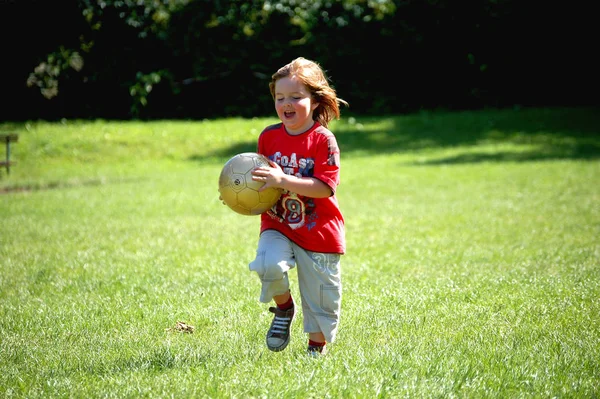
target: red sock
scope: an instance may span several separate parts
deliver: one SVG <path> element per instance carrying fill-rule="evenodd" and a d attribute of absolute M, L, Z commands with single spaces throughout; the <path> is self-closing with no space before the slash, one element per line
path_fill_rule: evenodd
<path fill-rule="evenodd" d="M 285 311 L 293 307 L 294 305 L 293 299 L 291 295 L 290 296 L 289 298 L 285 303 L 281 304 L 277 304 L 277 307 L 281 310 Z"/>
<path fill-rule="evenodd" d="M 309 346 L 324 347 L 326 344 L 326 342 L 317 342 L 309 339 L 308 344 Z"/>

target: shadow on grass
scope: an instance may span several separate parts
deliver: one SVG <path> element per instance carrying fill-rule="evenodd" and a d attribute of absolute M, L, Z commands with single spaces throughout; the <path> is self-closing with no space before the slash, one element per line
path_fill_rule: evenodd
<path fill-rule="evenodd" d="M 232 145 L 220 150 L 212 152 L 207 155 L 193 155 L 187 158 L 190 161 L 204 161 L 208 158 L 217 158 L 221 161 L 225 162 L 224 159 L 230 159 L 233 155 L 245 152 L 257 152 L 257 141 L 247 141 L 245 142 L 238 142 Z"/>
<path fill-rule="evenodd" d="M 19 192 L 27 192 L 48 190 L 57 189 L 62 189 L 91 186 L 101 186 L 109 184 L 119 184 L 136 183 L 141 179 L 135 178 L 122 178 L 109 180 L 102 178 L 82 179 L 72 179 L 65 181 L 53 181 L 42 183 L 35 183 L 15 185 L 6 187 L 0 187 L 0 195 L 5 194 Z"/>
<path fill-rule="evenodd" d="M 600 107 L 579 108 L 542 108 L 500 109 L 454 112 L 422 112 L 414 114 L 377 117 L 354 118 L 344 117 L 333 129 L 344 157 L 352 157 L 394 153 L 405 154 L 426 150 L 456 150 L 452 155 L 424 160 L 417 164 L 448 164 L 490 162 L 516 162 L 558 159 L 577 159 L 592 160 L 600 158 Z M 242 142 L 229 147 L 208 156 L 227 158 L 237 153 L 256 150 L 256 142 Z M 195 157 L 190 160 L 198 160 L 205 157 Z"/>

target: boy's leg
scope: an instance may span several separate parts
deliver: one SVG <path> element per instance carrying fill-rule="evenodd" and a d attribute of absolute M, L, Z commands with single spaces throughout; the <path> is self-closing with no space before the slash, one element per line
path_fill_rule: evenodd
<path fill-rule="evenodd" d="M 294 255 L 292 250 L 291 243 L 284 235 L 274 230 L 268 230 L 263 232 L 260 236 L 256 253 L 256 257 L 249 265 L 250 271 L 256 271 L 262 283 L 260 301 L 264 303 L 268 303 L 272 301 L 274 296 L 286 294 L 290 290 L 288 275 L 288 271 L 295 267 Z"/>
<path fill-rule="evenodd" d="M 298 279 L 301 296 L 304 324 L 304 331 L 309 334 L 311 341 L 319 342 L 323 339 L 327 342 L 334 342 L 338 329 L 341 307 L 342 288 L 341 283 L 340 254 L 326 254 L 307 251 L 294 245 L 294 249 L 298 266 Z"/>
<path fill-rule="evenodd" d="M 288 271 L 294 267 L 294 257 L 289 240 L 280 233 L 274 230 L 267 230 L 260 235 L 256 259 L 248 265 L 251 271 L 256 271 L 262 283 L 260 301 L 266 303 L 274 300 L 278 306 L 269 308 L 270 312 L 275 314 L 266 337 L 267 347 L 272 351 L 283 351 L 289 343 L 291 334 L 291 325 L 295 315 L 295 309 L 289 289 Z"/>

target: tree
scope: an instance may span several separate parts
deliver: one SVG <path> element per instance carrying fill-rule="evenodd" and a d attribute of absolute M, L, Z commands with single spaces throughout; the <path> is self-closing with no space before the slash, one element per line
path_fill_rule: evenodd
<path fill-rule="evenodd" d="M 122 106 L 125 102 L 124 93 L 129 95 L 129 116 L 140 117 L 148 106 L 151 93 L 159 85 L 163 85 L 162 97 L 152 109 L 156 112 L 168 102 L 185 108 L 181 101 L 190 103 L 190 93 L 196 92 L 195 87 L 206 87 L 215 101 L 213 107 L 207 102 L 206 113 L 238 112 L 240 103 L 251 104 L 245 111 L 249 115 L 258 112 L 268 101 L 252 101 L 260 87 L 258 83 L 268 78 L 274 61 L 280 64 L 289 60 L 293 53 L 308 50 L 314 43 L 313 32 L 323 31 L 323 26 L 338 30 L 360 19 L 365 21 L 380 20 L 394 11 L 393 1 L 299 1 L 293 0 L 279 1 L 137 0 L 78 0 L 77 5 L 85 27 L 80 29 L 79 40 L 75 46 L 61 45 L 37 65 L 29 75 L 27 82 L 29 87 L 37 88 L 45 98 L 52 99 L 59 96 L 61 83 L 78 79 L 86 85 L 91 108 L 102 108 L 96 99 L 109 96 Z M 236 101 L 214 98 L 224 78 L 238 85 Z M 183 92 L 189 92 L 178 101 L 170 100 Z M 171 109 L 173 116 L 177 116 L 177 109 Z M 316 57 L 318 51 L 310 51 Z"/>

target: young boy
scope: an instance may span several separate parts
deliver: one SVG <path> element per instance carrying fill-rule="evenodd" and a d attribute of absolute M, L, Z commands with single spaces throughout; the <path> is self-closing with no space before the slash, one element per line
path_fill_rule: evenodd
<path fill-rule="evenodd" d="M 308 334 L 308 354 L 316 356 L 326 353 L 326 344 L 335 340 L 340 316 L 342 288 L 341 281 L 340 256 L 345 253 L 344 219 L 335 195 L 340 179 L 340 152 L 334 135 L 328 128 L 329 121 L 340 118 L 339 104 L 349 105 L 337 96 L 324 72 L 316 62 L 300 57 L 279 69 L 273 76 L 269 86 L 280 123 L 265 128 L 258 139 L 258 152 L 268 157 L 272 165 L 258 168 L 252 172 L 254 180 L 265 182 L 262 190 L 272 187 L 282 189 L 283 193 L 278 202 L 268 211 L 261 215 L 260 235 L 256 257 L 249 265 L 250 270 L 257 273 L 262 285 L 260 301 L 266 303 L 273 300 L 277 306 L 268 309 L 275 314 L 265 340 L 269 349 L 275 352 L 285 350 L 290 340 L 290 329 L 296 313 L 295 302 L 291 295 L 287 271 L 297 266 L 298 279 L 304 322 L 304 332 Z"/>

